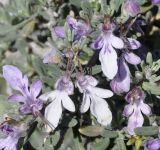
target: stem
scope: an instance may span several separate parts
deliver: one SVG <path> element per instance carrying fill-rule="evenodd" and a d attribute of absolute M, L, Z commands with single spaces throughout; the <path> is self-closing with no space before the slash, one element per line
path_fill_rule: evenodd
<path fill-rule="evenodd" d="M 37 112 L 38 117 L 40 117 L 43 122 L 47 125 L 54 131 L 55 129 L 56 128 L 52 125 L 51 124 L 48 120 L 44 118 L 40 111 Z"/>
<path fill-rule="evenodd" d="M 126 31 L 126 33 L 125 31 L 123 35 L 126 36 L 132 26 L 136 20 L 138 16 L 136 16 L 131 22 L 128 27 Z"/>

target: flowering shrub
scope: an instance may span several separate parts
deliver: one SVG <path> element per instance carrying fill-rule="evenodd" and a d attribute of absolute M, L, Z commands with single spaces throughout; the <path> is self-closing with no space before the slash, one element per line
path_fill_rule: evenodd
<path fill-rule="evenodd" d="M 0 149 L 9 150 L 30 150 L 34 149 L 39 150 L 86 150 L 139 150 L 143 149 L 148 150 L 160 150 L 160 78 L 159 74 L 160 70 L 160 48 L 159 39 L 160 15 L 159 11 L 160 7 L 160 0 L 66 0 L 2 0 L 0 4 L 0 64 L 1 68 L 0 77 Z"/>

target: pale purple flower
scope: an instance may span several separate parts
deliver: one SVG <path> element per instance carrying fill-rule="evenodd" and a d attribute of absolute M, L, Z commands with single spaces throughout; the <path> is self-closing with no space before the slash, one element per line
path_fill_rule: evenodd
<path fill-rule="evenodd" d="M 66 21 L 68 24 L 71 30 L 72 29 L 74 32 L 74 40 L 78 40 L 83 36 L 84 36 L 90 32 L 90 28 L 88 24 L 79 20 L 77 20 L 70 16 L 69 15 L 66 19 Z M 54 30 L 57 36 L 61 38 L 64 38 L 65 36 L 65 30 L 63 26 L 57 26 L 53 28 L 55 29 Z"/>
<path fill-rule="evenodd" d="M 128 121 L 127 132 L 128 130 L 129 134 L 133 135 L 134 133 L 134 129 L 138 127 L 142 127 L 143 123 L 144 123 L 144 119 L 142 113 L 148 116 L 151 114 L 151 110 L 150 106 L 144 103 L 145 95 L 145 94 L 140 87 L 135 87 L 134 89 L 127 94 L 125 98 L 126 100 L 129 104 L 125 106 L 123 114 L 128 118 L 129 118 Z"/>
<path fill-rule="evenodd" d="M 130 83 L 131 81 L 130 76 L 130 72 L 128 67 L 123 58 L 119 58 L 118 61 L 118 71 L 116 75 L 112 81 L 111 81 L 110 85 L 113 91 L 118 94 L 125 92 L 128 92 L 130 89 Z"/>
<path fill-rule="evenodd" d="M 160 4 L 160 0 L 151 0 L 152 4 Z"/>
<path fill-rule="evenodd" d="M 18 102 L 23 103 L 21 107 L 19 109 L 20 113 L 24 114 L 33 113 L 33 115 L 37 116 L 37 113 L 42 109 L 43 105 L 42 101 L 41 101 L 37 98 L 40 92 L 42 87 L 42 83 L 40 80 L 34 81 L 30 87 L 29 89 L 29 84 L 27 76 L 23 75 L 21 71 L 16 67 L 11 65 L 6 65 L 4 66 L 3 67 L 3 76 L 5 79 L 13 89 L 21 92 L 21 94 L 14 94 L 8 98 L 10 102 Z"/>
<path fill-rule="evenodd" d="M 72 82 L 68 76 L 69 75 L 67 75 L 62 77 L 56 82 L 55 86 L 55 90 L 51 92 L 46 93 L 41 96 L 40 97 L 41 100 L 45 101 L 49 100 L 52 102 L 46 107 L 45 112 L 45 117 L 50 123 L 53 128 L 53 129 L 57 127 L 62 114 L 62 109 L 63 107 L 69 111 L 72 112 L 76 111 L 75 110 L 75 106 L 71 99 L 70 99 L 69 95 L 72 95 L 74 90 L 74 87 Z M 50 126 L 47 125 L 46 128 L 47 132 L 50 132 L 51 130 Z"/>
<path fill-rule="evenodd" d="M 92 48 L 97 49 L 101 49 L 99 56 L 99 59 L 101 63 L 102 70 L 105 76 L 110 79 L 113 79 L 117 73 L 118 69 L 117 60 L 117 54 L 115 50 L 115 48 L 118 49 L 122 49 L 124 46 L 124 42 L 119 38 L 115 36 L 114 37 L 113 31 L 115 27 L 114 24 L 104 24 L 106 25 L 102 25 L 101 29 L 102 33 L 101 34 L 92 44 Z"/>
<path fill-rule="evenodd" d="M 146 142 L 145 147 L 146 149 L 151 150 L 159 150 L 160 148 L 160 139 L 156 138 L 157 139 L 150 139 Z"/>
<path fill-rule="evenodd" d="M 95 87 L 98 83 L 98 81 L 93 77 L 88 75 L 84 76 L 83 75 L 79 75 L 78 78 L 77 85 L 81 93 L 83 93 L 83 99 L 80 111 L 82 112 L 80 113 L 85 113 L 90 107 L 91 114 L 96 117 L 97 121 L 101 124 L 105 126 L 110 124 L 112 120 L 112 114 L 107 103 L 104 99 L 104 98 L 108 98 L 112 96 L 114 96 L 113 95 L 112 91 L 105 89 L 103 89 Z"/>
<path fill-rule="evenodd" d="M 113 79 L 110 84 L 112 89 L 115 93 L 120 94 L 124 92 L 128 92 L 130 89 L 130 85 L 131 81 L 130 76 L 130 72 L 127 64 L 125 63 L 127 62 L 131 64 L 136 65 L 140 63 L 141 61 L 140 57 L 129 51 L 131 50 L 129 49 L 133 50 L 138 49 L 141 45 L 137 40 L 130 38 L 122 38 L 124 42 L 124 49 L 122 50 L 122 54 L 120 58 L 118 60 L 118 71 L 116 75 Z"/>
<path fill-rule="evenodd" d="M 128 14 L 133 17 L 137 15 L 139 12 L 140 14 L 140 5 L 138 1 L 139 0 L 126 0 L 123 6 L 123 12 L 128 15 Z"/>
<path fill-rule="evenodd" d="M 9 150 L 18 150 L 17 147 L 17 145 L 19 138 L 24 137 L 26 132 L 26 126 L 25 128 L 24 124 L 22 124 L 18 126 L 14 126 L 6 124 L 5 124 L 0 127 L 0 131 L 4 133 L 6 136 L 7 134 L 7 137 L 3 139 L 0 139 L 0 149 Z"/>

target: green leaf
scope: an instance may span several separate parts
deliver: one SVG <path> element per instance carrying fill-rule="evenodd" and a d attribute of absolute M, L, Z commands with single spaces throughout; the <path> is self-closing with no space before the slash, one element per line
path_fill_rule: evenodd
<path fill-rule="evenodd" d="M 17 105 L 13 103 L 8 102 L 8 97 L 4 96 L 5 95 L 0 95 L 0 118 L 1 122 L 3 119 L 3 115 L 6 114 L 7 114 L 13 110 L 13 111 L 17 109 L 18 109 L 18 105 Z"/>
<path fill-rule="evenodd" d="M 24 25 L 24 26 L 21 32 L 23 36 L 27 37 L 28 36 L 33 32 L 36 22 L 35 20 L 31 20 L 31 21 Z"/>
<path fill-rule="evenodd" d="M 82 1 L 81 5 L 82 11 L 83 9 L 84 14 L 86 14 L 88 18 L 85 19 L 91 19 L 92 17 L 92 13 L 93 15 L 92 11 L 92 7 L 90 2 L 88 1 Z"/>
<path fill-rule="evenodd" d="M 94 149 L 92 150 L 106 150 L 108 147 L 110 143 L 110 139 L 108 138 L 104 138 L 103 140 L 103 138 L 98 141 L 99 142 L 94 143 L 92 148 Z"/>
<path fill-rule="evenodd" d="M 87 136 L 91 137 L 95 137 L 101 135 L 103 133 L 104 129 L 103 127 L 99 126 L 88 126 L 84 127 L 81 127 L 79 130 L 80 133 Z"/>
<path fill-rule="evenodd" d="M 92 75 L 95 75 L 101 72 L 102 70 L 101 69 L 101 65 L 94 65 L 96 66 L 92 67 Z"/>
<path fill-rule="evenodd" d="M 146 62 L 151 66 L 152 66 L 153 60 L 152 55 L 149 51 L 146 58 Z"/>
<path fill-rule="evenodd" d="M 76 137 L 76 139 L 75 137 L 71 146 L 74 150 L 85 150 L 84 148 L 84 144 L 83 146 L 82 141 L 81 143 L 78 137 Z"/>
<path fill-rule="evenodd" d="M 142 5 L 146 3 L 147 2 L 149 1 L 147 0 L 139 0 L 138 3 L 139 1 L 140 5 Z"/>
<path fill-rule="evenodd" d="M 72 33 L 72 32 L 68 24 L 69 23 L 65 23 L 64 27 L 65 29 L 65 37 L 70 43 L 72 40 L 72 36 L 73 38 Z"/>
<path fill-rule="evenodd" d="M 68 146 L 70 146 L 72 144 L 73 140 L 73 133 L 72 128 L 68 128 L 67 132 L 66 132 L 64 137 L 63 140 L 64 138 L 63 142 L 60 147 L 59 150 L 66 150 Z"/>
<path fill-rule="evenodd" d="M 104 137 L 112 138 L 116 138 L 118 135 L 118 133 L 116 131 L 104 130 L 101 135 Z"/>
<path fill-rule="evenodd" d="M 148 92 L 156 95 L 160 95 L 160 86 L 155 83 L 151 82 L 144 82 L 143 81 L 142 88 Z"/>
<path fill-rule="evenodd" d="M 101 11 L 105 14 L 107 7 L 108 7 L 107 2 L 106 0 L 101 0 Z"/>
<path fill-rule="evenodd" d="M 149 136 L 158 135 L 159 131 L 158 127 L 156 126 L 151 126 L 147 127 L 139 127 L 134 129 L 135 133 L 138 135 Z"/>
<path fill-rule="evenodd" d="M 120 150 L 126 150 L 126 145 L 125 147 L 124 139 L 120 138 L 117 138 L 116 141 L 117 145 L 117 149 Z"/>
<path fill-rule="evenodd" d="M 34 148 L 38 150 L 44 150 L 43 146 L 44 142 L 44 138 L 46 137 L 46 133 L 41 132 L 38 128 L 32 133 L 32 134 L 29 139 L 29 141 Z"/>
<path fill-rule="evenodd" d="M 77 7 L 81 7 L 81 2 L 84 0 L 69 0 L 69 1 L 71 4 L 76 6 Z"/>
<path fill-rule="evenodd" d="M 117 12 L 119 9 L 119 8 L 123 2 L 125 0 L 111 0 L 110 2 L 110 6 L 112 9 L 113 10 Z"/>
<path fill-rule="evenodd" d="M 75 118 L 72 118 L 72 119 L 68 117 L 64 117 L 62 120 L 62 123 L 61 123 L 63 127 L 71 127 L 69 128 L 76 126 L 78 122 Z"/>

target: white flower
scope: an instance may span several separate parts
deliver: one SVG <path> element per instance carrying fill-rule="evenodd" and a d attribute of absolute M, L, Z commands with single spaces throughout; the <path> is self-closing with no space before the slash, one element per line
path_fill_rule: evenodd
<path fill-rule="evenodd" d="M 46 93 L 41 96 L 40 97 L 41 100 L 45 101 L 49 100 L 52 102 L 46 107 L 45 112 L 45 117 L 50 123 L 53 128 L 55 128 L 57 127 L 62 114 L 62 109 L 63 107 L 68 110 L 72 112 L 76 111 L 75 110 L 75 106 L 71 99 L 70 99 L 69 95 L 72 95 L 73 93 L 74 88 L 73 84 L 70 79 L 66 76 L 65 76 L 63 77 L 62 77 L 56 82 L 55 87 L 55 91 L 50 92 Z M 50 132 L 51 130 L 50 126 L 47 125 L 46 128 L 47 132 Z"/>
<path fill-rule="evenodd" d="M 110 124 L 112 120 L 112 114 L 109 108 L 107 102 L 102 98 L 107 98 L 113 96 L 113 95 L 112 91 L 105 89 L 103 89 L 95 87 L 98 83 L 98 82 L 94 77 L 87 75 L 86 76 L 80 75 L 78 78 L 77 85 L 81 93 L 82 91 L 83 95 L 83 100 L 80 111 L 82 112 L 80 113 L 85 113 L 89 108 L 90 106 L 90 110 L 93 116 L 94 115 L 97 119 L 97 121 L 101 124 L 105 126 Z"/>
<path fill-rule="evenodd" d="M 108 79 L 113 79 L 117 73 L 118 69 L 117 60 L 117 54 L 115 48 L 118 49 L 123 49 L 124 47 L 124 42 L 118 37 L 116 37 L 113 33 L 113 29 L 114 31 L 115 25 L 113 24 L 105 24 L 100 27 L 101 29 L 101 34 L 92 44 L 92 48 L 95 49 L 101 49 L 99 55 L 99 59 L 101 63 L 101 67 L 104 74 Z"/>

